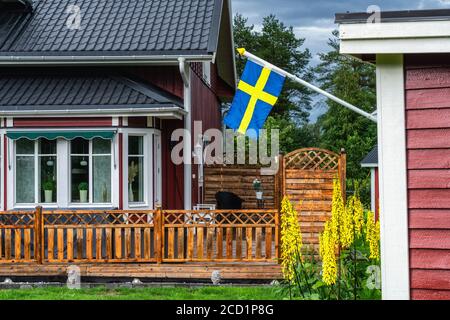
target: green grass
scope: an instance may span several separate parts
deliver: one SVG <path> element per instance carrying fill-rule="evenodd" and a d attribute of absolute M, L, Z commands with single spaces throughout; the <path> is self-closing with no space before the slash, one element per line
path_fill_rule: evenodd
<path fill-rule="evenodd" d="M 53 287 L 26 289 L 6 289 L 0 290 L 0 300 L 276 300 L 280 298 L 273 288 L 265 286 L 251 287 L 237 287 L 232 286 L 216 287 L 209 287 L 208 286 L 191 288 L 185 287 L 162 287 L 140 288 L 121 288 L 109 289 L 104 287 L 100 287 L 88 289 L 72 290 L 60 287 Z"/>

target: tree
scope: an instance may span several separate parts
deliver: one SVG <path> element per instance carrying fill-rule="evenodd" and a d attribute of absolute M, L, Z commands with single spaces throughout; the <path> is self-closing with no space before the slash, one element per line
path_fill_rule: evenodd
<path fill-rule="evenodd" d="M 286 154 L 299 148 L 315 147 L 319 144 L 320 138 L 320 128 L 315 124 L 306 123 L 300 126 L 296 125 L 292 120 L 280 117 L 275 117 L 269 116 L 264 127 L 268 130 L 269 134 L 271 129 L 279 129 L 280 145 L 280 151 Z"/>
<path fill-rule="evenodd" d="M 376 111 L 376 79 L 374 66 L 344 55 L 340 55 L 339 48 L 338 32 L 334 31 L 333 36 L 328 43 L 331 48 L 330 52 L 320 55 L 321 62 L 315 69 L 317 80 L 323 88 L 338 97 L 370 113 Z M 343 107 L 328 99 L 327 104 L 329 108 L 327 112 L 319 118 L 318 123 L 321 130 L 321 146 L 338 152 L 342 148 L 346 148 L 348 162 L 347 175 L 350 180 L 364 180 L 367 176 L 367 170 L 361 169 L 360 162 L 364 157 L 375 145 L 377 136 L 376 125 L 371 121 Z"/>
<path fill-rule="evenodd" d="M 312 80 L 312 74 L 308 67 L 311 55 L 308 49 L 303 49 L 304 39 L 296 37 L 292 27 L 288 27 L 273 15 L 263 18 L 262 29 L 260 32 L 254 30 L 254 25 L 248 25 L 248 20 L 238 13 L 234 19 L 234 32 L 236 48 L 243 47 L 254 54 L 270 62 L 291 73 L 310 81 Z M 311 101 L 310 92 L 304 87 L 289 80 L 288 79 L 276 105 L 273 109 L 271 115 L 275 117 L 290 118 L 301 124 L 307 123 L 308 112 L 311 108 Z M 246 61 L 237 55 L 237 66 L 238 74 L 242 73 Z"/>

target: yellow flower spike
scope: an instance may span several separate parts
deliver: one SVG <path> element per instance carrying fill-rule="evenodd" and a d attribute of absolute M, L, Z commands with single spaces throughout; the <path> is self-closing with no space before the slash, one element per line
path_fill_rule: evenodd
<path fill-rule="evenodd" d="M 359 196 L 355 195 L 354 197 L 353 195 L 353 221 L 355 229 L 355 232 L 358 238 L 361 237 L 363 228 L 364 226 L 364 209 L 363 205 L 360 200 Z"/>
<path fill-rule="evenodd" d="M 380 225 L 379 221 L 375 222 L 375 214 L 371 211 L 369 211 L 367 215 L 366 232 L 366 241 L 369 243 L 370 253 L 369 259 L 373 259 L 378 261 L 380 259 L 380 255 L 379 251 L 380 251 L 379 245 L 380 237 Z"/>
<path fill-rule="evenodd" d="M 333 231 L 339 242 L 340 246 L 344 249 L 349 247 L 353 242 L 353 219 L 345 208 L 344 202 L 342 196 L 341 188 L 339 179 L 335 178 L 333 182 L 332 212 L 331 215 L 332 227 Z"/>
<path fill-rule="evenodd" d="M 298 214 L 290 201 L 287 197 L 283 197 L 281 209 L 281 250 L 282 254 L 281 257 L 282 261 L 281 262 L 283 275 L 286 280 L 290 282 L 295 282 L 295 270 L 298 258 L 301 259 L 301 250 L 303 245 L 301 231 L 298 219 Z"/>
<path fill-rule="evenodd" d="M 336 283 L 337 277 L 337 263 L 336 252 L 337 242 L 333 230 L 333 226 L 331 222 L 327 220 L 324 231 L 320 236 L 320 253 L 322 261 L 322 279 L 324 283 L 328 285 L 332 285 Z"/>

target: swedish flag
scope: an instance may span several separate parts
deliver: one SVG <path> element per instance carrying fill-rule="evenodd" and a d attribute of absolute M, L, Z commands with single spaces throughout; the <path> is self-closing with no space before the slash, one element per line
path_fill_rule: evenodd
<path fill-rule="evenodd" d="M 250 135 L 248 130 L 253 129 L 252 136 L 255 132 L 257 136 L 260 128 L 261 130 L 272 108 L 276 103 L 281 92 L 285 81 L 285 77 L 269 69 L 249 60 L 246 65 L 230 110 L 223 122 L 229 127 L 241 133 Z"/>

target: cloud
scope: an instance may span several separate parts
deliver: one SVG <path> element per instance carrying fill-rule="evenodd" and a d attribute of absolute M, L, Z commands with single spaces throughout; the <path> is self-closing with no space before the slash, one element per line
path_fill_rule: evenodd
<path fill-rule="evenodd" d="M 350 0 L 346 1 L 340 0 L 238 0 L 232 0 L 233 10 L 249 18 L 249 23 L 254 24 L 257 30 L 261 27 L 262 18 L 270 14 L 274 14 L 282 21 L 289 26 L 293 26 L 297 36 L 301 37 L 306 39 L 305 46 L 309 48 L 315 57 L 317 53 L 327 50 L 327 42 L 331 35 L 331 32 L 338 27 L 334 23 L 334 17 L 335 13 L 348 12 L 365 12 L 370 5 L 378 5 L 383 11 L 394 10 L 435 9 L 442 8 L 450 8 L 450 0 Z M 318 62 L 314 58 L 313 63 Z"/>

